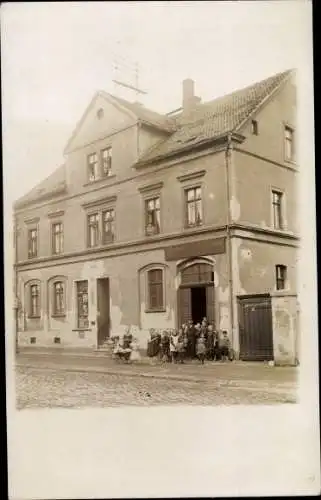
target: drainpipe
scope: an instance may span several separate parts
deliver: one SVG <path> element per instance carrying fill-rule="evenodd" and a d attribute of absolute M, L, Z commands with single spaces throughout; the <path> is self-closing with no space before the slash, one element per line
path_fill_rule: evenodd
<path fill-rule="evenodd" d="M 19 310 L 18 287 L 18 270 L 17 266 L 18 262 L 18 231 L 17 218 L 15 215 L 14 220 L 14 236 L 15 252 L 14 273 L 15 271 L 14 282 L 14 301 L 15 323 L 15 351 L 17 355 L 19 353 L 18 338 L 18 316 Z"/>
<path fill-rule="evenodd" d="M 230 317 L 231 329 L 231 340 L 232 346 L 234 349 L 234 319 L 233 296 L 233 278 L 232 269 L 233 265 L 232 258 L 231 230 L 231 213 L 230 209 L 231 191 L 231 163 L 232 151 L 233 147 L 232 145 L 231 134 L 229 133 L 227 138 L 226 159 L 226 186 L 227 208 L 227 221 L 226 225 L 227 233 L 227 247 L 228 269 L 229 296 Z"/>
<path fill-rule="evenodd" d="M 136 143 L 137 149 L 137 160 L 135 161 L 138 161 L 140 156 L 140 139 L 141 123 L 139 120 L 137 123 L 136 131 L 137 137 L 136 136 L 137 145 Z"/>

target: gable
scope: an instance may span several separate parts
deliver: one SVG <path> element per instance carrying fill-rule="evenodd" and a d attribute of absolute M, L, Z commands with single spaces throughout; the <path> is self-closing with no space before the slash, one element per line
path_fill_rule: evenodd
<path fill-rule="evenodd" d="M 65 153 L 69 153 L 74 150 L 80 148 L 114 133 L 122 129 L 135 124 L 137 120 L 134 114 L 123 108 L 115 102 L 98 93 L 91 102 L 77 126 L 65 149 Z"/>
<path fill-rule="evenodd" d="M 255 154 L 269 158 L 279 163 L 283 163 L 285 158 L 284 153 L 284 130 L 285 124 L 290 127 L 296 129 L 297 114 L 296 109 L 296 94 L 295 77 L 293 76 L 284 83 L 273 96 L 251 115 L 249 120 L 243 126 L 240 132 L 246 139 L 241 148 L 251 152 Z M 252 134 L 252 120 L 255 120 L 257 124 L 257 134 Z"/>

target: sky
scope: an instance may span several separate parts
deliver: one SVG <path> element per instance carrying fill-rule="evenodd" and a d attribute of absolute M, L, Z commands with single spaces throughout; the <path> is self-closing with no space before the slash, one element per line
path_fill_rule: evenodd
<path fill-rule="evenodd" d="M 96 91 L 102 89 L 135 100 L 137 96 L 120 94 L 111 80 L 116 77 L 131 83 L 135 82 L 132 68 L 139 63 L 139 86 L 148 92 L 142 99 L 143 104 L 161 112 L 167 112 L 181 106 L 181 89 L 183 78 L 193 78 L 196 94 L 206 101 L 293 67 L 303 70 L 311 63 L 309 50 L 312 37 L 311 16 L 311 2 L 303 0 L 272 1 L 206 2 L 75 2 L 4 3 L 1 8 L 1 34 L 4 165 L 4 193 L 8 201 L 14 201 L 47 176 L 64 161 L 63 150 L 76 124 Z M 115 62 L 119 68 L 117 74 L 114 69 Z"/>

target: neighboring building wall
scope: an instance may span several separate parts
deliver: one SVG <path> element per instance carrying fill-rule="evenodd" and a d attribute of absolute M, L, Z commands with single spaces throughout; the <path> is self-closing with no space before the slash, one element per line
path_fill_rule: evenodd
<path fill-rule="evenodd" d="M 272 294 L 272 315 L 273 331 L 274 361 L 276 365 L 295 365 L 297 361 L 297 351 L 296 353 L 297 338 L 299 334 L 298 327 L 297 302 L 297 296 L 286 292 L 280 292 Z"/>

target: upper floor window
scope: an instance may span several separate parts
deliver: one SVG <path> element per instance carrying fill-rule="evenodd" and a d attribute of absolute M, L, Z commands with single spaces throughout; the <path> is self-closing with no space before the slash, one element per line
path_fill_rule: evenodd
<path fill-rule="evenodd" d="M 152 269 L 147 272 L 148 290 L 148 309 L 151 311 L 159 311 L 164 309 L 164 301 L 163 278 L 163 269 Z"/>
<path fill-rule="evenodd" d="M 145 230 L 147 235 L 156 234 L 160 233 L 160 198 L 158 197 L 145 200 Z"/>
<path fill-rule="evenodd" d="M 59 315 L 64 315 L 65 311 L 65 286 L 63 282 L 62 281 L 58 281 L 53 284 L 53 314 L 58 316 Z"/>
<path fill-rule="evenodd" d="M 258 135 L 258 122 L 256 120 L 252 120 L 251 125 L 251 131 L 253 135 Z"/>
<path fill-rule="evenodd" d="M 38 243 L 37 245 L 38 237 L 38 233 L 37 228 L 33 228 L 28 230 L 28 256 L 29 258 L 33 258 L 37 257 L 37 251 Z"/>
<path fill-rule="evenodd" d="M 202 224 L 202 218 L 203 220 L 202 211 L 202 198 L 201 187 L 194 187 L 196 188 L 186 189 L 185 191 L 186 219 L 186 223 L 187 227 L 197 226 Z"/>
<path fill-rule="evenodd" d="M 88 233 L 88 247 L 94 247 L 98 245 L 99 243 L 99 213 L 96 213 L 88 215 L 88 229 L 87 227 Z"/>
<path fill-rule="evenodd" d="M 112 175 L 112 148 L 110 147 L 105 149 L 101 151 L 102 165 L 102 173 L 103 177 L 108 177 Z"/>
<path fill-rule="evenodd" d="M 88 177 L 90 182 L 94 181 L 98 179 L 98 161 L 97 154 L 95 153 L 88 155 Z"/>
<path fill-rule="evenodd" d="M 32 284 L 30 287 L 30 312 L 29 316 L 35 318 L 40 317 L 40 285 L 38 284 Z"/>
<path fill-rule="evenodd" d="M 278 191 L 272 191 L 272 198 L 273 220 L 273 225 L 275 229 L 282 230 L 283 228 L 283 193 Z"/>
<path fill-rule="evenodd" d="M 285 150 L 285 159 L 289 161 L 293 160 L 294 158 L 294 130 L 290 127 L 289 126 L 285 126 L 284 132 Z"/>
<path fill-rule="evenodd" d="M 286 288 L 287 272 L 287 267 L 283 265 L 277 265 L 276 268 L 276 289 L 279 290 L 283 290 Z"/>
<path fill-rule="evenodd" d="M 114 240 L 115 230 L 115 213 L 114 209 L 108 209 L 103 212 L 103 243 L 104 244 L 111 242 Z"/>
<path fill-rule="evenodd" d="M 77 328 L 88 328 L 89 324 L 88 317 L 88 280 L 78 281 L 76 285 L 77 287 Z"/>
<path fill-rule="evenodd" d="M 63 225 L 60 221 L 56 223 L 52 224 L 52 252 L 54 255 L 61 254 L 63 251 Z"/>

